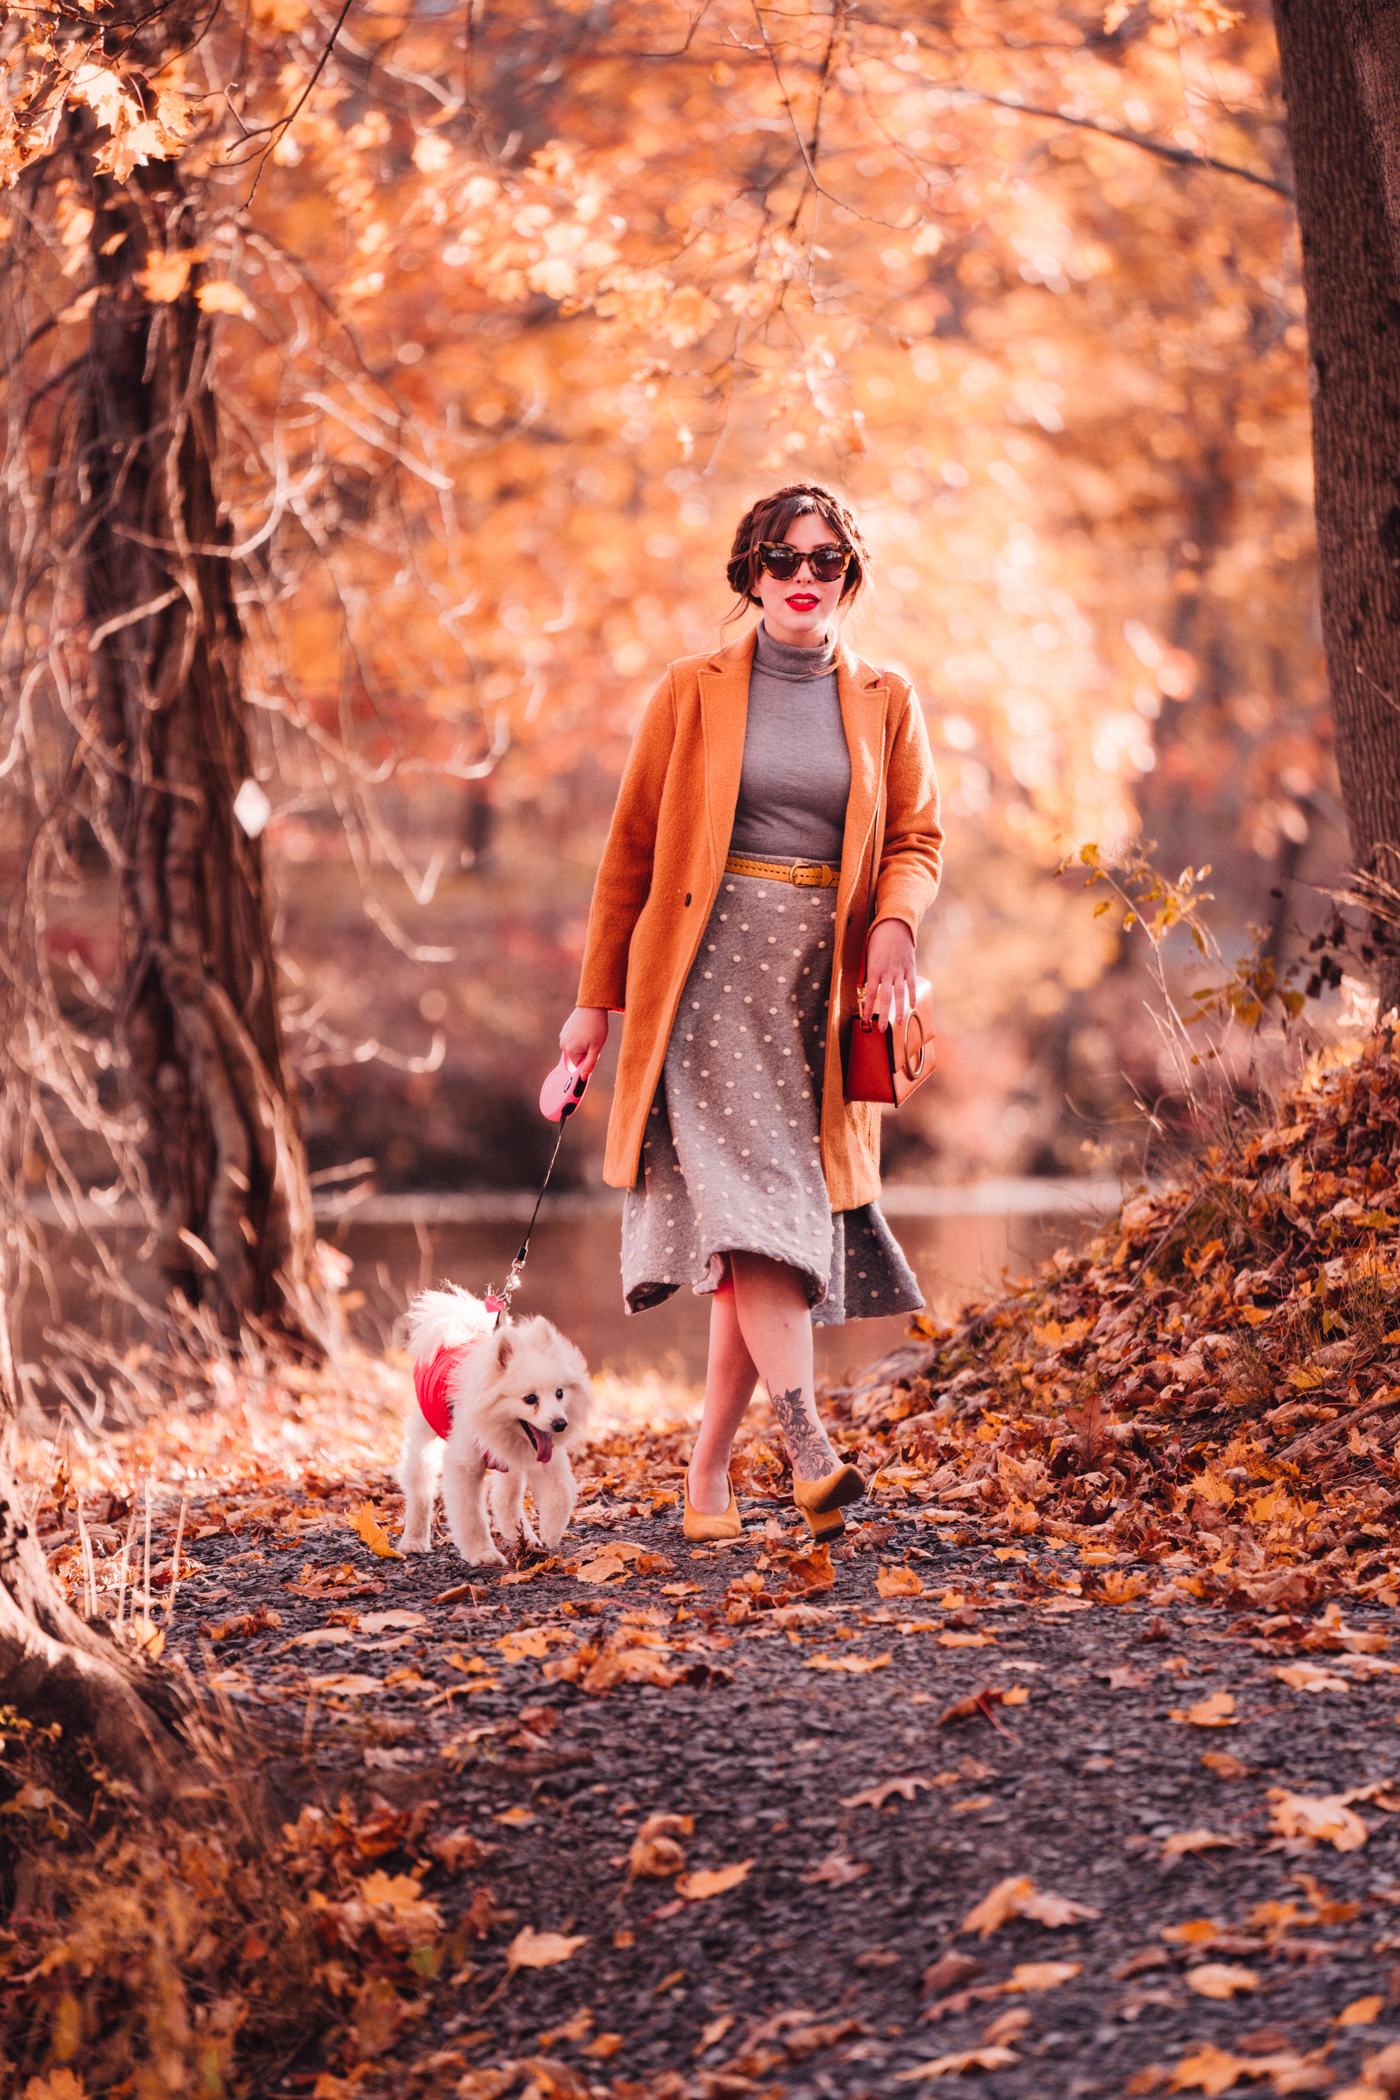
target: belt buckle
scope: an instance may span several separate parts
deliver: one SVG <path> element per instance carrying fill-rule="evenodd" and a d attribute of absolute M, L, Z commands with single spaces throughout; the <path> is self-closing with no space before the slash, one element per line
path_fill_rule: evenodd
<path fill-rule="evenodd" d="M 794 862 L 791 871 L 791 881 L 794 887 L 806 887 L 825 886 L 825 864 L 800 862 Z"/>

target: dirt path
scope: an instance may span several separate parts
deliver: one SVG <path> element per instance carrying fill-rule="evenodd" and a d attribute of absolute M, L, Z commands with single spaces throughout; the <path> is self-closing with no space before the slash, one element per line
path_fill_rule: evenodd
<path fill-rule="evenodd" d="M 415 1562 L 376 1558 L 337 1518 L 292 1543 L 241 1528 L 195 1541 L 202 1573 L 181 1587 L 171 1645 L 192 1668 L 313 1747 L 323 1810 L 389 1833 L 378 1867 L 417 1875 L 447 1923 L 451 1961 L 425 1988 L 418 2028 L 394 2053 L 419 2068 L 390 2089 L 417 2094 L 679 2094 L 886 2095 L 925 2067 L 980 2051 L 989 2100 L 1230 2089 L 1247 2077 L 1279 2092 L 1342 2093 L 1400 2032 L 1400 1796 L 1330 1805 L 1320 1838 L 1282 1835 L 1289 1809 L 1270 1789 L 1321 1799 L 1392 1778 L 1400 1696 L 1383 1655 L 1389 1612 L 1233 1618 L 1190 1602 L 1149 1570 L 1152 1589 L 1119 1607 L 1073 1595 L 1080 1555 L 1033 1540 L 993 1549 L 967 1525 L 904 1517 L 853 1528 L 826 1578 L 772 1505 L 752 1504 L 742 1544 L 693 1552 L 675 1520 L 597 1506 L 545 1571 L 469 1576 L 448 1547 Z M 629 1849 L 654 1814 L 694 1819 L 668 1833 L 681 1878 L 628 1878 Z M 579 1943 L 550 1966 L 505 1968 L 522 1928 Z M 1034 1886 L 1001 1892 L 1006 1921 L 983 1937 L 964 1923 L 991 1890 L 1025 1878 Z M 288 2093 L 313 2090 L 310 2066 L 288 2072 Z M 985 1690 L 985 1707 L 951 1720 L 947 1710 Z M 856 1798 L 898 1779 L 882 1807 Z"/>

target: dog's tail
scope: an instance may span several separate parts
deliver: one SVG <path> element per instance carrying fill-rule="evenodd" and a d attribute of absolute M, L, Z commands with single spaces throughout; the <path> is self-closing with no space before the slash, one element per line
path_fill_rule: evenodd
<path fill-rule="evenodd" d="M 410 1303 L 408 1339 L 410 1352 L 418 1362 L 430 1361 L 440 1349 L 457 1347 L 492 1329 L 495 1316 L 472 1294 L 456 1285 L 422 1292 Z"/>

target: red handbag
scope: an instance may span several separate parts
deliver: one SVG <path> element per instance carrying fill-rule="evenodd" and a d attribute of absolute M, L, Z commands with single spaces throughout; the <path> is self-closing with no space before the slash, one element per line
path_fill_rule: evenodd
<path fill-rule="evenodd" d="M 879 836 L 880 798 L 884 790 L 884 749 L 883 744 L 872 843 L 856 1015 L 850 1018 L 844 1063 L 844 1095 L 847 1102 L 872 1102 L 898 1107 L 933 1074 L 936 1062 L 932 988 L 927 979 L 916 977 L 916 999 L 904 1022 L 879 1025 L 866 1015 L 868 950 L 875 881 L 875 859 Z"/>

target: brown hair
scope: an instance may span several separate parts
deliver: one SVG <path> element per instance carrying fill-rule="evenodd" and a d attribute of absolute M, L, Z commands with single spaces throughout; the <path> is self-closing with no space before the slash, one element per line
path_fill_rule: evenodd
<path fill-rule="evenodd" d="M 841 604 L 854 603 L 864 590 L 872 559 L 852 511 L 830 490 L 821 484 L 794 484 L 784 487 L 753 504 L 738 524 L 726 573 L 742 607 L 758 601 L 756 586 L 761 566 L 758 548 L 765 542 L 782 542 L 795 520 L 803 515 L 818 514 L 851 550 L 843 586 Z"/>

